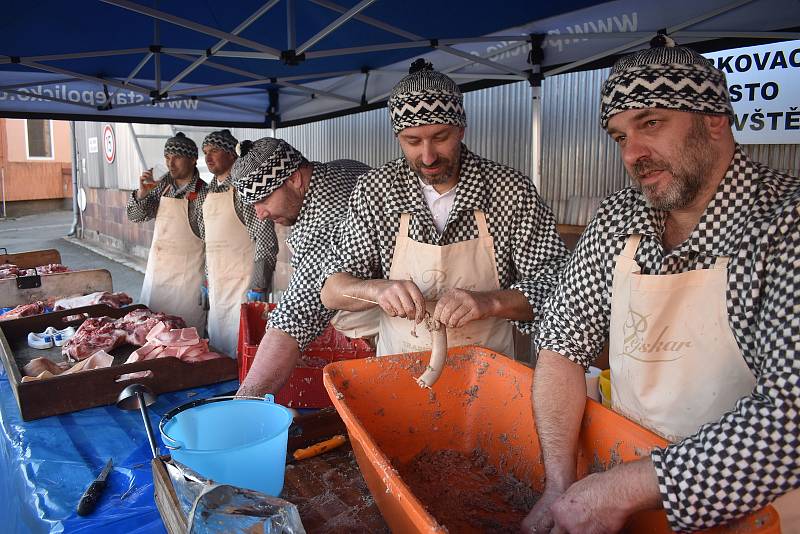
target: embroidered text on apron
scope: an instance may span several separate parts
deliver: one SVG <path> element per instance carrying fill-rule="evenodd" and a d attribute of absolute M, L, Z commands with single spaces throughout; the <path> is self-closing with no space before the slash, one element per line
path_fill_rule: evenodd
<path fill-rule="evenodd" d="M 205 312 L 198 301 L 200 289 L 204 279 L 203 267 L 204 259 L 203 240 L 196 236 L 189 225 L 188 214 L 188 200 L 161 196 L 155 220 L 154 231 L 140 297 L 141 302 L 157 312 L 161 312 L 182 317 L 188 326 L 197 328 L 198 332 L 202 333 L 205 326 Z"/>
<path fill-rule="evenodd" d="M 205 230 L 206 256 L 209 286 L 208 334 L 211 345 L 228 356 L 236 357 L 241 305 L 246 299 L 254 267 L 254 243 L 250 238 L 247 229 L 238 218 L 234 206 L 233 188 L 229 188 L 225 193 L 208 193 L 203 204 L 203 215 Z"/>
<path fill-rule="evenodd" d="M 411 280 L 417 285 L 428 302 L 428 311 L 433 312 L 436 300 L 448 290 L 454 288 L 476 291 L 490 291 L 500 289 L 493 239 L 489 234 L 484 212 L 476 210 L 474 214 L 479 232 L 478 238 L 440 246 L 413 241 L 408 235 L 410 214 L 402 213 L 389 276 L 390 280 Z M 514 356 L 513 327 L 506 319 L 491 317 L 469 323 L 461 328 L 448 328 L 448 347 L 471 344 L 483 346 L 512 357 Z M 413 321 L 404 318 L 392 317 L 381 312 L 377 348 L 377 355 L 431 350 L 431 335 L 423 325 L 416 327 L 417 337 L 412 336 Z"/>

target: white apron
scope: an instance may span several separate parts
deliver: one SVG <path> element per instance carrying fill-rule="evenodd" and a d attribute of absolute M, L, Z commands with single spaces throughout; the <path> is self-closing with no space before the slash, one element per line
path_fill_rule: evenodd
<path fill-rule="evenodd" d="M 500 286 L 495 257 L 493 238 L 489 235 L 485 214 L 477 209 L 474 213 L 479 232 L 479 238 L 441 246 L 416 242 L 408 236 L 410 213 L 402 214 L 389 276 L 390 280 L 412 280 L 420 289 L 428 304 L 428 312 L 433 313 L 436 302 L 448 289 L 457 288 L 474 291 L 486 291 L 499 290 Z M 483 346 L 514 358 L 513 327 L 506 319 L 491 317 L 472 322 L 461 328 L 447 328 L 448 346 L 457 346 L 471 344 Z M 416 327 L 417 338 L 412 335 L 413 320 L 380 314 L 377 355 L 382 355 L 431 350 L 431 335 L 422 324 Z"/>
<path fill-rule="evenodd" d="M 205 228 L 206 263 L 207 263 L 209 292 L 208 333 L 211 345 L 228 356 L 236 357 L 240 317 L 241 304 L 246 301 L 246 295 L 249 288 L 254 267 L 254 245 L 244 224 L 239 220 L 234 207 L 234 190 L 230 187 L 226 193 L 208 193 L 203 204 L 203 216 Z"/>
<path fill-rule="evenodd" d="M 155 220 L 154 231 L 140 297 L 140 301 L 152 310 L 182 317 L 189 327 L 196 327 L 201 333 L 205 325 L 205 312 L 199 302 L 200 289 L 204 278 L 204 261 L 203 240 L 196 236 L 189 225 L 188 214 L 188 200 L 165 197 L 161 197 Z"/>
<path fill-rule="evenodd" d="M 668 275 L 643 275 L 634 259 L 641 235 L 629 236 L 624 251 L 616 259 L 612 289 L 609 360 L 611 371 L 612 405 L 613 409 L 671 441 L 678 441 L 697 432 L 701 425 L 716 421 L 733 408 L 736 402 L 752 392 L 757 380 L 746 364 L 729 325 L 726 299 L 728 258 L 718 258 L 713 268 Z M 783 524 L 787 521 L 786 513 L 776 500 Z M 784 532 L 790 532 L 784 524 Z"/>

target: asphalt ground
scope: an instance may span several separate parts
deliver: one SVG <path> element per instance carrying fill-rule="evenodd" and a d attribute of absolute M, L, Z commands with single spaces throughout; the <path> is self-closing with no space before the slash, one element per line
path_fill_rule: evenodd
<path fill-rule="evenodd" d="M 72 211 L 54 211 L 46 213 L 6 219 L 0 219 L 0 247 L 6 248 L 9 253 L 15 253 L 46 249 L 57 249 L 62 257 L 61 263 L 73 270 L 94 269 L 106 269 L 111 273 L 114 292 L 124 291 L 138 303 L 143 278 L 144 261 L 101 248 L 92 242 L 67 237 L 72 225 Z"/>

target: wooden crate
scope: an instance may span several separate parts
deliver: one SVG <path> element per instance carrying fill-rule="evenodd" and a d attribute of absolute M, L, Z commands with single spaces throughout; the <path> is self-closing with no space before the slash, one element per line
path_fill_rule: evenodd
<path fill-rule="evenodd" d="M 235 379 L 237 375 L 237 365 L 234 359 L 225 357 L 192 363 L 187 363 L 175 358 L 161 358 L 127 364 L 123 363 L 136 347 L 129 345 L 124 345 L 110 352 L 116 358 L 112 367 L 93 370 L 42 380 L 22 382 L 21 368 L 35 357 L 48 357 L 55 361 L 63 361 L 60 347 L 43 350 L 32 349 L 27 346 L 27 336 L 29 332 L 43 332 L 49 325 L 61 329 L 67 326 L 77 327 L 88 317 L 110 316 L 119 319 L 132 310 L 145 307 L 138 305 L 116 309 L 101 304 L 0 322 L 0 356 L 24 421 L 115 403 L 120 392 L 132 382 L 143 383 L 152 389 L 156 394 L 173 391 Z M 120 375 L 145 370 L 153 371 L 153 376 L 116 382 Z M 65 320 L 72 316 L 79 316 L 74 320 Z"/>
<path fill-rule="evenodd" d="M 16 265 L 20 268 L 28 269 L 50 264 L 61 264 L 61 257 L 59 251 L 55 249 L 46 249 L 9 254 L 4 247 L 0 247 L 6 253 L 0 253 L 0 264 L 6 264 L 8 263 Z"/>
<path fill-rule="evenodd" d="M 292 463 L 287 467 L 282 498 L 296 505 L 302 521 L 307 532 L 318 532 L 324 529 L 327 523 L 339 520 L 347 523 L 342 525 L 342 532 L 369 532 L 375 534 L 389 533 L 388 529 L 359 472 L 349 442 L 342 446 L 319 456 Z M 296 449 L 307 447 L 338 434 L 346 434 L 346 427 L 334 408 L 326 408 L 317 412 L 296 417 L 290 429 L 290 435 L 287 445 L 287 459 Z M 188 518 L 184 515 L 164 463 L 170 459 L 169 455 L 152 460 L 155 501 L 165 526 L 169 534 L 183 534 L 187 532 Z"/>
<path fill-rule="evenodd" d="M 50 297 L 63 297 L 78 294 L 88 294 L 100 291 L 111 292 L 113 287 L 111 275 L 107 269 L 94 269 L 41 275 L 35 277 L 31 276 L 10 278 L 0 280 L 0 307 L 7 307 L 30 303 Z M 25 287 L 32 285 L 35 287 Z"/>

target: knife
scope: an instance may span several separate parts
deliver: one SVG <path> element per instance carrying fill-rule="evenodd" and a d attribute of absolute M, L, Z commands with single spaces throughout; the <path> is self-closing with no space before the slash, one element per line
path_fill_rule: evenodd
<path fill-rule="evenodd" d="M 101 472 L 85 491 L 79 501 L 76 512 L 83 517 L 92 513 L 106 485 L 107 478 L 113 466 L 111 458 L 107 463 Z"/>

